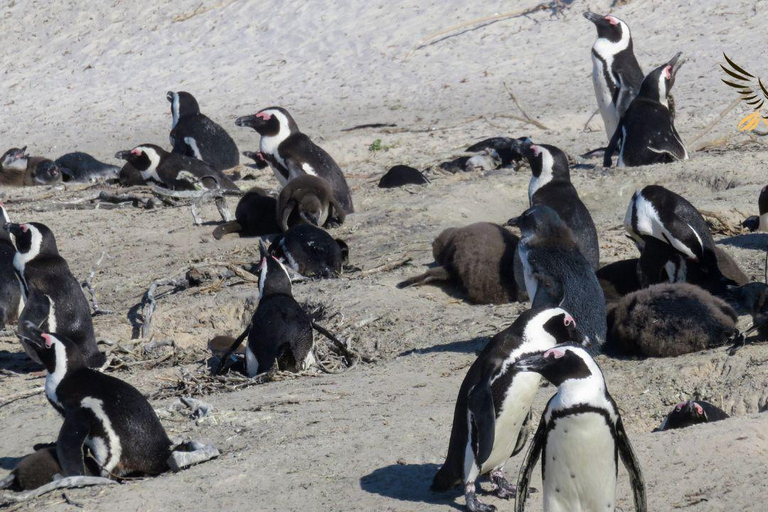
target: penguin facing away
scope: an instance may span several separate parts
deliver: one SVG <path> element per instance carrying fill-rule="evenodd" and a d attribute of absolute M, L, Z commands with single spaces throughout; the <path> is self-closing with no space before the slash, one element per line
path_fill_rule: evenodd
<path fill-rule="evenodd" d="M 323 229 L 307 224 L 300 224 L 293 227 L 275 239 L 269 249 L 272 255 L 282 260 L 294 271 L 306 277 L 325 278 L 336 278 L 342 273 L 343 265 L 348 259 L 348 245 L 340 239 L 335 239 Z"/>
<path fill-rule="evenodd" d="M 477 498 L 475 484 L 478 477 L 488 474 L 498 497 L 507 498 L 514 496 L 516 488 L 506 481 L 503 469 L 508 459 L 522 450 L 527 439 L 531 405 L 540 383 L 540 377 L 533 373 L 516 371 L 513 365 L 519 358 L 546 350 L 558 344 L 569 342 L 580 343 L 586 338 L 578 332 L 574 319 L 565 310 L 558 308 L 546 309 L 540 308 L 526 311 L 509 327 L 498 334 L 489 342 L 470 368 L 461 386 L 456 404 L 447 459 L 434 478 L 431 489 L 437 492 L 444 492 L 463 482 L 467 508 L 474 512 L 495 510 L 495 507 L 484 504 Z"/>
<path fill-rule="evenodd" d="M 36 489 L 44 485 L 54 481 L 54 477 L 63 473 L 59 460 L 55 443 L 51 446 L 35 447 L 36 451 L 24 457 L 14 469 L 4 480 L 0 481 L 0 489 L 7 489 L 18 492 Z M 97 476 L 101 475 L 101 469 L 92 457 L 86 456 L 84 460 L 85 468 L 84 476 Z"/>
<path fill-rule="evenodd" d="M 43 330 L 56 333 L 66 338 L 80 350 L 87 365 L 92 368 L 101 368 L 106 362 L 106 356 L 98 350 L 93 325 L 90 306 L 77 279 L 73 276 L 65 259 L 59 254 L 54 235 L 48 227 L 39 223 L 16 224 L 8 222 L 4 227 L 13 237 L 16 249 L 13 264 L 23 286 L 25 304 L 19 319 L 19 333 L 24 349 L 33 360 L 40 362 L 37 358 L 38 352 L 24 341 L 30 337 L 25 331 L 28 324 Z"/>
<path fill-rule="evenodd" d="M 265 190 L 257 187 L 253 187 L 241 197 L 235 211 L 235 221 L 225 222 L 214 229 L 213 235 L 216 240 L 220 240 L 225 234 L 237 232 L 242 237 L 259 236 L 280 233 L 281 229 L 276 217 L 277 200 Z"/>
<path fill-rule="evenodd" d="M 728 414 L 712 404 L 701 400 L 691 400 L 678 403 L 665 418 L 660 425 L 654 432 L 687 427 L 697 424 L 719 421 L 730 418 Z"/>
<path fill-rule="evenodd" d="M 335 223 L 342 224 L 345 219 L 344 210 L 336 200 L 328 183 L 324 180 L 315 176 L 307 174 L 293 179 L 288 182 L 279 194 L 277 202 L 277 218 L 282 231 L 286 231 L 292 226 L 302 223 L 320 227 Z"/>
<path fill-rule="evenodd" d="M 634 54 L 632 37 L 628 24 L 612 15 L 603 16 L 590 12 L 584 12 L 584 17 L 596 25 L 598 37 L 592 48 L 593 82 L 598 106 L 605 125 L 606 136 L 610 141 L 622 117 L 638 93 L 645 76 L 642 71 Z"/>
<path fill-rule="evenodd" d="M 744 220 L 741 225 L 752 232 L 757 231 L 768 231 L 768 184 L 761 189 L 758 200 L 759 216 L 751 216 Z"/>
<path fill-rule="evenodd" d="M 10 222 L 8 214 L 4 205 L 0 202 L 1 221 L 3 225 L 0 229 L 0 329 L 4 329 L 8 324 L 16 322 L 23 308 L 22 295 L 22 285 L 17 276 L 13 262 L 16 254 L 16 250 L 9 232 L 4 226 Z"/>
<path fill-rule="evenodd" d="M 217 171 L 221 171 L 235 167 L 239 164 L 239 151 L 234 141 L 222 127 L 200 112 L 200 108 L 194 96 L 187 92 L 178 92 L 168 91 L 167 98 L 171 104 L 172 126 L 170 134 L 170 142 L 174 152 L 204 161 Z"/>
<path fill-rule="evenodd" d="M 517 485 L 516 512 L 524 512 L 531 475 L 538 459 L 542 458 L 543 512 L 615 510 L 616 489 L 619 456 L 627 469 L 633 491 L 636 512 L 647 512 L 645 485 L 640 466 L 624 428 L 618 408 L 608 391 L 600 368 L 583 348 L 567 345 L 560 345 L 546 351 L 520 359 L 513 365 L 517 371 L 537 372 L 558 388 L 556 394 L 549 400 L 520 471 Z"/>
<path fill-rule="evenodd" d="M 310 174 L 326 180 L 330 184 L 335 198 L 346 214 L 354 213 L 354 209 L 348 185 L 343 173 L 338 165 L 328 153 L 311 141 L 309 137 L 300 131 L 295 121 L 287 111 L 280 107 L 272 107 L 262 110 L 254 115 L 241 117 L 236 120 L 237 126 L 253 128 L 261 136 L 260 145 L 260 154 L 270 164 L 276 177 L 282 186 L 292 179 L 305 174 Z"/>
<path fill-rule="evenodd" d="M 378 188 L 395 188 L 410 184 L 421 185 L 425 185 L 430 182 L 423 173 L 412 167 L 404 165 L 396 165 L 391 168 L 383 175 L 378 184 Z"/>
<path fill-rule="evenodd" d="M 679 60 L 681 53 L 677 53 L 670 61 L 654 70 L 644 79 L 639 92 L 623 116 L 610 141 L 605 153 L 603 165 L 611 168 L 613 152 L 619 151 L 617 167 L 637 166 L 685 160 L 689 158 L 688 152 L 674 125 L 674 118 L 670 105 L 670 91 L 674 83 L 676 75 L 683 62 Z"/>

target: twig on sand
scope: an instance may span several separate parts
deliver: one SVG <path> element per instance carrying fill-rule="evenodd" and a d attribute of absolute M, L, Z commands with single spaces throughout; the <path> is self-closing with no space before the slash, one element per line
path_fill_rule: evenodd
<path fill-rule="evenodd" d="M 519 118 L 512 116 L 514 118 L 526 123 L 531 124 L 543 130 L 549 130 L 549 128 L 544 125 L 530 116 L 521 106 L 518 100 L 514 94 L 508 86 L 506 82 L 502 82 L 509 95 L 519 110 L 522 114 L 524 118 Z"/>
<path fill-rule="evenodd" d="M 44 387 L 37 387 L 30 390 L 6 397 L 0 398 L 0 408 L 10 404 L 16 401 L 34 396 L 44 391 Z"/>
<path fill-rule="evenodd" d="M 109 314 L 113 314 L 113 311 L 100 308 L 97 300 L 97 296 L 92 282 L 98 269 L 105 257 L 109 257 L 106 252 L 102 252 L 100 256 L 93 266 L 87 278 L 81 283 L 81 287 L 86 287 L 90 294 L 93 306 L 93 312 L 92 316 L 95 316 Z"/>
<path fill-rule="evenodd" d="M 26 502 L 32 500 L 50 492 L 60 489 L 69 489 L 89 486 L 118 484 L 119 483 L 108 478 L 87 476 L 73 476 L 59 479 L 33 490 L 18 493 L 12 492 L 3 492 L 0 502 L 5 504 Z"/>
<path fill-rule="evenodd" d="M 397 260 L 369 269 L 358 272 L 357 275 L 359 277 L 365 277 L 374 274 L 383 272 L 387 272 L 393 270 L 409 263 L 412 259 L 410 255 L 405 255 Z"/>
<path fill-rule="evenodd" d="M 585 123 L 582 131 L 586 133 L 591 131 L 590 127 L 589 129 L 589 124 L 594 117 L 599 113 L 599 108 L 592 113 Z"/>
<path fill-rule="evenodd" d="M 741 227 L 734 224 L 722 214 L 718 212 L 703 210 L 699 210 L 700 214 L 713 225 L 711 229 L 713 233 L 721 234 L 727 236 L 741 235 L 744 231 Z M 712 219 L 717 222 L 712 222 Z"/>
<path fill-rule="evenodd" d="M 717 124 L 741 102 L 741 98 L 737 98 L 732 102 L 721 112 L 717 118 L 716 118 L 702 129 L 694 138 L 689 141 L 689 144 L 692 144 L 701 138 L 714 128 Z M 694 149 L 694 151 L 698 151 L 698 149 Z"/>

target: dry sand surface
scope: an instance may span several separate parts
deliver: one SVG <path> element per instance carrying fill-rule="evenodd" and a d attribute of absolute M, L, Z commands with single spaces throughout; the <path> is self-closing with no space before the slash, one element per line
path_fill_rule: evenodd
<path fill-rule="evenodd" d="M 374 182 L 391 165 L 405 163 L 424 169 L 457 154 L 469 144 L 493 135 L 530 136 L 576 155 L 605 144 L 601 121 L 595 118 L 588 133 L 581 129 L 595 107 L 589 53 L 596 33 L 581 11 L 611 11 L 610 1 L 575 2 L 557 17 L 546 11 L 472 28 L 406 55 L 426 35 L 478 17 L 535 6 L 537 1 L 499 2 L 349 0 L 329 2 L 232 1 L 91 2 L 3 0 L 0 4 L 3 71 L 0 86 L 2 148 L 27 145 L 33 153 L 53 157 L 80 149 L 111 163 L 115 152 L 144 142 L 167 143 L 170 118 L 166 90 L 193 91 L 205 112 L 228 129 L 243 151 L 258 147 L 255 132 L 234 127 L 234 118 L 274 104 L 290 109 L 300 126 L 335 157 L 349 177 L 357 212 L 332 233 L 350 244 L 351 266 L 340 279 L 295 284 L 296 299 L 326 306 L 326 325 L 375 361 L 339 375 L 316 374 L 201 397 L 215 407 L 212 416 L 197 421 L 168 410 L 173 398 L 152 399 L 171 435 L 216 443 L 223 456 L 180 473 L 111 487 L 66 491 L 69 499 L 88 510 L 450 510 L 464 507 L 460 492 L 434 495 L 427 489 L 446 452 L 456 392 L 467 369 L 488 338 L 511 323 L 526 305 L 472 306 L 456 290 L 428 287 L 397 291 L 394 284 L 431 262 L 431 241 L 445 228 L 480 221 L 502 222 L 522 212 L 527 202 L 528 169 L 450 176 L 430 171 L 431 185 L 383 192 Z M 765 511 L 768 430 L 768 346 L 757 344 L 730 357 L 721 349 L 670 359 L 630 360 L 598 359 L 643 467 L 651 511 Z M 98 337 L 138 351 L 147 340 L 132 340 L 137 306 L 150 283 L 200 261 L 253 262 L 258 251 L 255 240 L 210 237 L 217 215 L 212 205 L 202 209 L 208 225 L 194 227 L 188 208 L 42 211 L 62 202 L 95 197 L 100 189 L 79 187 L 1 191 L 13 220 L 43 222 L 52 228 L 75 275 L 84 279 L 103 250 L 108 253 L 94 281 L 103 306 L 116 314 L 94 318 Z M 675 82 L 678 132 L 689 142 L 734 99 L 718 67 L 724 51 L 754 73 L 768 77 L 764 40 L 768 4 L 744 0 L 673 2 L 626 1 L 612 11 L 631 25 L 638 59 L 646 72 L 681 50 L 688 60 Z M 620 225 L 631 194 L 644 184 L 662 184 L 737 225 L 747 214 L 754 214 L 768 159 L 766 140 L 736 133 L 736 122 L 747 112 L 740 105 L 699 142 L 717 141 L 685 162 L 626 170 L 574 169 L 571 177 L 597 223 L 604 263 L 636 254 Z M 114 372 L 150 396 L 173 387 L 182 371 L 203 372 L 205 343 L 216 334 L 238 335 L 253 312 L 256 287 L 247 285 L 197 287 L 160 298 L 153 323 L 154 340 L 173 340 L 191 354 L 181 366 L 137 364 Z M 62 421 L 41 393 L 0 406 L 0 467 L 8 471 L 36 443 L 54 440 Z M 664 433 L 651 433 L 674 403 L 693 397 L 711 401 L 735 416 L 723 422 Z M 9 397 L 43 385 L 43 377 L 30 373 L 17 340 L 8 336 L 0 341 L 1 397 Z M 762 279 L 768 235 L 716 236 L 752 279 Z M 514 119 L 519 113 L 503 88 L 506 81 L 526 110 L 550 128 L 542 130 Z M 23 508 L 79 511 L 57 492 Z M 620 469 L 619 510 L 633 510 L 626 472 Z M 408 257 L 411 265 L 361 276 L 360 271 Z M 395 123 L 397 129 L 340 130 L 364 123 Z M 278 186 L 270 172 L 239 184 Z M 533 404 L 538 416 L 554 388 L 544 387 Z M 516 478 L 521 456 L 506 465 L 510 478 Z M 514 503 L 486 497 L 501 510 L 512 510 Z M 528 510 L 541 511 L 541 494 L 529 500 Z M 377 138 L 387 150 L 368 151 Z"/>

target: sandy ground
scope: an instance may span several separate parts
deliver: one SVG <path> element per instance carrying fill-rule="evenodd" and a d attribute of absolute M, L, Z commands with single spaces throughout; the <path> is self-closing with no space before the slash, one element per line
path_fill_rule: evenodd
<path fill-rule="evenodd" d="M 589 54 L 595 28 L 580 15 L 583 10 L 609 12 L 609 2 L 577 2 L 559 16 L 541 12 L 468 30 L 406 55 L 428 34 L 474 18 L 534 6 L 537 2 L 308 2 L 294 8 L 275 1 L 156 2 L 148 6 L 117 0 L 84 10 L 72 2 L 0 1 L 0 30 L 3 34 L 0 131 L 3 147 L 28 145 L 33 153 L 53 157 L 80 149 L 112 163 L 114 152 L 145 142 L 167 143 L 170 118 L 166 90 L 188 90 L 196 95 L 205 113 L 229 129 L 242 151 L 258 146 L 254 132 L 234 127 L 234 118 L 277 103 L 293 112 L 300 126 L 333 155 L 346 171 L 358 211 L 332 233 L 350 244 L 351 264 L 341 279 L 295 284 L 297 299 L 327 306 L 327 325 L 375 361 L 340 375 L 317 374 L 201 397 L 214 406 L 213 416 L 197 421 L 168 410 L 173 398 L 152 400 L 171 435 L 214 442 L 224 454 L 219 459 L 180 473 L 108 488 L 67 491 L 67 496 L 87 510 L 251 510 L 451 510 L 464 506 L 458 492 L 434 495 L 427 489 L 446 452 L 456 392 L 467 369 L 488 338 L 511 323 L 526 305 L 473 306 L 462 301 L 461 291 L 429 287 L 399 291 L 393 285 L 431 262 L 431 241 L 442 229 L 483 220 L 502 222 L 526 208 L 529 172 L 504 169 L 484 174 L 446 176 L 430 171 L 431 185 L 383 192 L 374 182 L 391 165 L 405 163 L 424 169 L 455 155 L 469 144 L 491 135 L 528 135 L 577 155 L 606 143 L 599 118 L 581 130 L 594 107 Z M 721 349 L 664 360 L 598 360 L 641 462 L 648 488 L 649 510 L 762 511 L 768 456 L 765 410 L 768 405 L 768 346 L 757 344 L 729 357 Z M 255 240 L 228 238 L 216 243 L 210 235 L 218 215 L 212 205 L 202 210 L 208 225 L 194 227 L 188 208 L 44 211 L 62 202 L 95 197 L 101 188 L 0 190 L 12 219 L 49 224 L 75 275 L 84 279 L 103 250 L 108 253 L 94 281 L 103 307 L 116 313 L 94 318 L 98 338 L 138 349 L 146 340 L 133 340 L 137 306 L 151 281 L 174 275 L 194 261 L 254 262 L 258 248 Z M 733 100 L 732 94 L 720 81 L 719 62 L 724 51 L 754 73 L 768 73 L 759 37 L 768 6 L 749 1 L 669 3 L 656 0 L 630 3 L 613 11 L 632 26 L 638 58 L 646 72 L 681 50 L 688 59 L 675 84 L 679 133 L 689 142 Z M 734 126 L 745 112 L 740 106 L 699 142 L 727 140 L 729 144 L 694 153 L 688 162 L 630 170 L 574 169 L 571 177 L 597 222 L 603 263 L 635 255 L 620 225 L 631 194 L 643 185 L 660 183 L 736 224 L 755 211 L 768 157 L 766 142 L 737 133 Z M 151 396 L 173 385 L 182 371 L 202 371 L 204 345 L 214 334 L 238 334 L 254 310 L 254 285 L 198 287 L 160 298 L 153 322 L 154 340 L 173 340 L 194 353 L 184 365 L 136 365 L 115 373 Z M 5 474 L 35 443 L 55 440 L 61 421 L 41 393 L 0 406 L 0 466 Z M 711 401 L 735 416 L 728 421 L 666 433 L 651 433 L 674 403 L 693 397 Z M 12 337 L 0 339 L 1 400 L 43 385 L 43 378 L 30 372 L 17 341 Z M 754 234 L 717 238 L 751 278 L 762 280 L 767 235 Z M 518 113 L 502 82 L 513 90 L 527 111 L 551 129 L 541 130 L 513 119 Z M 77 511 L 56 492 L 24 508 Z M 628 481 L 621 469 L 619 509 L 632 510 Z M 366 275 L 359 272 L 411 256 L 411 265 Z M 339 131 L 362 123 L 396 123 L 393 129 Z M 542 388 L 533 407 L 538 415 L 554 389 Z M 240 185 L 278 185 L 269 172 Z M 489 496 L 484 499 L 507 511 L 514 505 Z M 541 510 L 540 493 L 529 500 L 528 510 Z M 520 457 L 506 467 L 514 480 Z M 377 138 L 387 150 L 368 151 Z"/>

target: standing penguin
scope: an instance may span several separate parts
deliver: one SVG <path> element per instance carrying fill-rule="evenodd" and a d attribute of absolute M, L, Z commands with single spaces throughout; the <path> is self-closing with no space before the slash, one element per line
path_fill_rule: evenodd
<path fill-rule="evenodd" d="M 22 339 L 22 344 L 32 359 L 38 361 L 36 351 L 24 341 L 29 336 L 25 331 L 25 325 L 30 324 L 46 331 L 56 333 L 66 338 L 82 352 L 85 363 L 92 368 L 100 368 L 106 363 L 106 356 L 97 348 L 90 307 L 80 285 L 71 272 L 65 259 L 59 254 L 54 236 L 48 227 L 39 223 L 18 224 L 8 223 L 4 227 L 13 237 L 16 249 L 13 264 L 24 287 L 25 305 L 19 319 L 19 334 Z"/>
<path fill-rule="evenodd" d="M 742 226 L 753 232 L 756 231 L 768 231 L 768 184 L 761 189 L 758 200 L 759 216 L 750 216 L 742 222 Z"/>
<path fill-rule="evenodd" d="M 670 104 L 670 91 L 675 81 L 675 77 L 683 62 L 679 60 L 681 53 L 677 53 L 670 61 L 654 70 L 644 79 L 639 92 L 625 113 L 611 139 L 604 157 L 604 167 L 611 167 L 613 154 L 617 149 L 619 153 L 617 167 L 648 165 L 658 163 L 666 163 L 689 158 L 686 148 L 674 126 L 674 117 Z"/>
<path fill-rule="evenodd" d="M 217 171 L 221 171 L 235 167 L 239 164 L 239 151 L 234 141 L 222 127 L 200 112 L 199 106 L 193 95 L 187 92 L 178 92 L 168 91 L 167 98 L 171 104 L 172 126 L 170 134 L 170 142 L 174 152 L 204 161 Z"/>
<path fill-rule="evenodd" d="M 561 307 L 571 313 L 579 324 L 581 332 L 587 335 L 597 352 L 606 339 L 606 313 L 604 296 L 599 282 L 589 263 L 579 249 L 572 232 L 552 208 L 540 204 L 527 210 L 519 217 L 511 219 L 506 224 L 519 227 L 523 237 L 518 245 L 518 250 L 523 267 L 525 285 L 533 308 L 544 307 Z"/>
<path fill-rule="evenodd" d="M 609 394 L 600 368 L 585 350 L 576 346 L 562 345 L 519 360 L 513 365 L 517 371 L 527 371 L 539 373 L 557 388 L 557 393 L 549 400 L 519 474 L 515 512 L 524 512 L 530 478 L 538 459 L 542 457 L 543 512 L 580 511 L 614 511 L 619 456 L 627 469 L 632 487 L 636 512 L 647 511 L 645 486 L 640 466 L 623 426 L 618 408 Z"/>
<path fill-rule="evenodd" d="M 2 202 L 0 202 L 0 212 L 2 216 L 3 227 L 0 227 L 0 329 L 4 329 L 8 324 L 16 321 L 20 315 L 23 304 L 21 300 L 22 291 L 21 284 L 16 273 L 14 265 L 14 259 L 16 254 L 16 250 L 9 232 L 4 226 L 10 222 L 8 214 Z"/>
<path fill-rule="evenodd" d="M 490 479 L 498 497 L 507 498 L 514 496 L 516 488 L 505 479 L 503 468 L 508 459 L 521 451 L 527 441 L 531 404 L 540 384 L 540 376 L 527 372 L 517 372 L 513 365 L 519 358 L 546 350 L 558 344 L 569 342 L 580 343 L 584 338 L 576 329 L 575 320 L 564 310 L 559 308 L 527 310 L 509 327 L 493 337 L 470 368 L 461 386 L 456 404 L 447 459 L 434 478 L 431 489 L 437 492 L 446 491 L 463 482 L 467 508 L 473 512 L 489 511 L 495 508 L 482 503 L 476 496 L 475 482 L 478 477 L 490 473 Z"/>
<path fill-rule="evenodd" d="M 585 12 L 584 17 L 596 25 L 598 37 L 592 48 L 593 82 L 598 106 L 604 122 L 607 137 L 610 141 L 621 118 L 639 92 L 644 76 L 633 50 L 633 42 L 628 24 L 612 15 L 603 16 L 590 12 Z"/>
<path fill-rule="evenodd" d="M 254 115 L 239 117 L 236 121 L 236 125 L 251 127 L 260 134 L 260 154 L 270 164 L 277 179 L 283 186 L 292 179 L 305 174 L 310 174 L 326 180 L 330 184 L 335 198 L 346 214 L 354 213 L 354 209 L 348 185 L 340 167 L 327 152 L 312 142 L 310 138 L 300 131 L 295 121 L 287 111 L 280 107 L 271 107 L 260 111 Z"/>
<path fill-rule="evenodd" d="M 532 175 L 529 185 L 529 198 L 530 206 L 545 205 L 551 207 L 572 231 L 581 251 L 595 271 L 599 266 L 599 244 L 596 229 L 590 213 L 580 198 L 575 188 L 571 182 L 567 156 L 558 148 L 548 145 L 538 145 L 522 142 L 521 151 L 531 165 Z"/>

